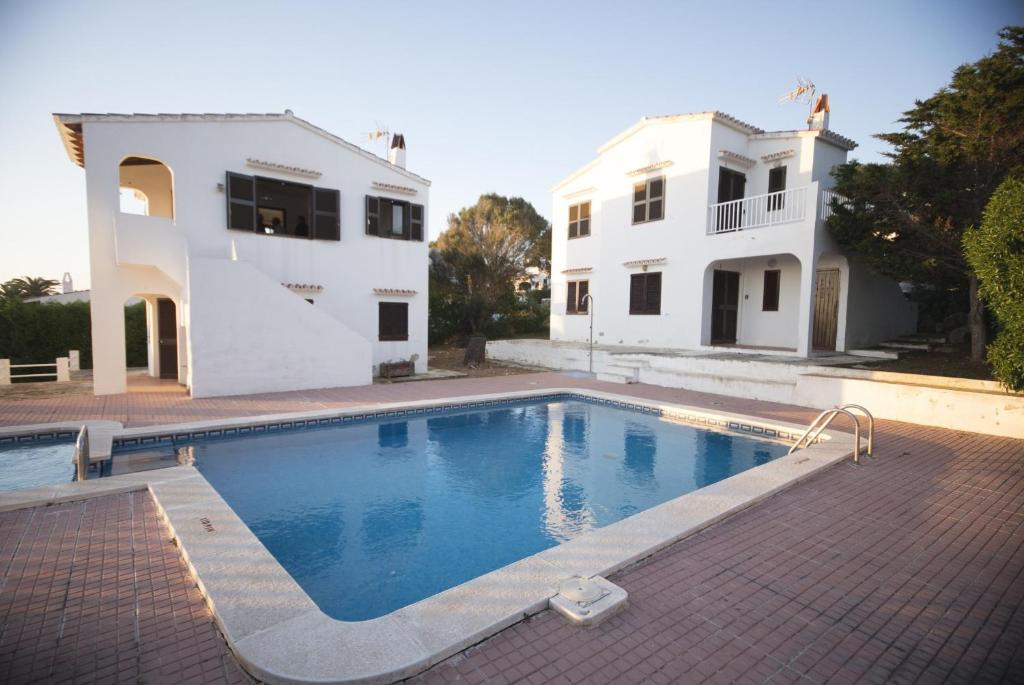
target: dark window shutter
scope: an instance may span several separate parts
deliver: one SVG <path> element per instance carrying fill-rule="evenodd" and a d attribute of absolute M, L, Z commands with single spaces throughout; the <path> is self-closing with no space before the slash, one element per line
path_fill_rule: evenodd
<path fill-rule="evenodd" d="M 411 217 L 410 221 L 411 239 L 417 241 L 424 241 L 424 206 L 414 204 L 410 206 L 410 213 Z"/>
<path fill-rule="evenodd" d="M 227 228 L 237 230 L 255 231 L 256 226 L 256 211 L 254 177 L 227 171 L 226 178 L 227 212 Z"/>
<path fill-rule="evenodd" d="M 645 281 L 644 274 L 632 274 L 630 281 L 630 314 L 643 313 L 645 299 Z"/>
<path fill-rule="evenodd" d="M 590 213 L 591 203 L 587 202 L 580 205 L 580 219 L 578 235 L 581 236 L 586 236 L 590 235 Z"/>
<path fill-rule="evenodd" d="M 577 309 L 577 283 L 572 281 L 567 283 L 566 313 L 576 313 Z"/>
<path fill-rule="evenodd" d="M 380 302 L 378 306 L 379 330 L 379 341 L 401 341 L 408 340 L 408 303 Z"/>
<path fill-rule="evenodd" d="M 380 202 L 379 198 L 372 196 L 365 196 L 366 216 L 366 227 L 365 231 L 367 235 L 380 235 Z"/>
<path fill-rule="evenodd" d="M 778 311 L 779 307 L 781 270 L 764 270 L 763 297 L 763 311 Z"/>
<path fill-rule="evenodd" d="M 774 168 L 769 171 L 768 193 L 777 193 L 785 190 L 786 184 L 786 177 L 787 167 L 783 166 Z M 785 195 L 777 195 L 769 198 L 769 210 L 774 211 L 784 209 Z"/>
<path fill-rule="evenodd" d="M 648 273 L 646 280 L 646 313 L 653 314 L 660 314 L 661 292 L 661 273 Z"/>
<path fill-rule="evenodd" d="M 340 240 L 340 193 L 336 190 L 314 188 L 314 210 L 313 237 L 322 240 Z"/>
<path fill-rule="evenodd" d="M 587 313 L 589 304 L 589 300 L 584 299 L 589 291 L 589 281 L 579 281 L 577 287 L 577 299 L 578 305 L 576 310 L 580 313 Z"/>

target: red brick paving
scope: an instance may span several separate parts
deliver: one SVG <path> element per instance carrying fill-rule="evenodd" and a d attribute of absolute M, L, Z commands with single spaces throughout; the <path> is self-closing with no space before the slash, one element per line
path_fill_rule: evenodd
<path fill-rule="evenodd" d="M 526 620 L 416 678 L 416 683 L 732 682 L 1024 682 L 1024 441 L 879 421 L 876 458 L 857 468 L 841 464 L 612 577 L 630 593 L 630 608 L 594 629 L 576 629 L 548 611 Z M 140 679 L 144 668 L 171 668 L 155 680 L 217 682 L 244 678 L 218 638 L 176 551 L 167 542 L 148 497 L 136 494 L 131 505 L 117 504 L 129 496 L 0 515 L 0 563 L 8 567 L 0 597 L 0 681 L 29 675 L 52 680 L 69 669 L 88 679 L 111 675 Z M 797 422 L 810 421 L 815 412 L 801 408 L 649 386 L 607 385 L 553 374 L 413 383 L 199 401 L 171 392 L 0 404 L 0 424 L 94 417 L 143 424 L 553 386 L 585 386 Z M 141 528 L 156 536 L 146 559 L 124 555 Z M 83 632 L 73 643 L 60 632 L 61 622 Z M 117 612 L 133 602 L 141 609 L 137 620 Z M 11 544 L 32 529 L 25 552 Z M 161 619 L 144 620 L 143 605 Z M 135 573 L 132 590 L 117 590 Z M 138 640 L 159 633 L 158 643 Z M 80 578 L 92 579 L 92 595 Z M 96 577 L 124 582 L 99 584 Z M 139 580 L 157 578 L 151 588 Z M 104 604 L 93 595 L 108 593 Z"/>
<path fill-rule="evenodd" d="M 241 683 L 252 682 L 236 663 L 214 625 L 212 618 L 149 494 L 132 492 L 77 503 L 0 513 L 0 569 L 3 573 L 0 589 L 0 683 L 75 682 L 204 683 Z"/>

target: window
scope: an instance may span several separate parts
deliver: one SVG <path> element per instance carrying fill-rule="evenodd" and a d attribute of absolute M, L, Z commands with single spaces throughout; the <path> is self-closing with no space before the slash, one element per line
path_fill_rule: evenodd
<path fill-rule="evenodd" d="M 630 314 L 653 315 L 660 315 L 661 289 L 661 280 L 662 273 L 644 273 L 631 275 L 630 288 Z"/>
<path fill-rule="evenodd" d="M 336 241 L 340 240 L 340 194 L 338 190 L 317 188 L 312 186 L 269 178 L 251 176 L 228 172 L 226 185 L 227 203 L 227 225 L 229 229 L 247 231 L 271 235 Z"/>
<path fill-rule="evenodd" d="M 365 200 L 366 212 L 366 234 L 382 237 L 403 240 L 424 241 L 424 206 L 388 198 L 372 196 L 366 196 Z"/>
<path fill-rule="evenodd" d="M 765 270 L 764 274 L 762 310 L 768 312 L 779 311 L 779 306 L 781 270 Z"/>
<path fill-rule="evenodd" d="M 664 215 L 664 209 L 665 181 L 664 177 L 658 177 L 634 185 L 633 210 L 633 224 L 643 223 L 662 219 Z"/>
<path fill-rule="evenodd" d="M 131 156 L 123 159 L 119 165 L 120 213 L 174 219 L 173 177 L 170 168 L 156 159 Z"/>
<path fill-rule="evenodd" d="M 408 341 L 408 303 L 379 302 L 379 341 Z"/>
<path fill-rule="evenodd" d="M 569 207 L 569 220 L 568 237 L 572 238 L 590 236 L 590 228 L 591 202 L 590 201 L 574 205 Z"/>
<path fill-rule="evenodd" d="M 781 193 L 769 197 L 768 207 L 769 211 L 775 211 L 784 208 L 784 195 L 780 192 L 785 190 L 786 184 L 786 178 L 787 166 L 782 166 L 770 169 L 769 173 L 768 188 L 768 193 Z"/>
<path fill-rule="evenodd" d="M 567 283 L 566 314 L 586 314 L 588 311 L 589 300 L 584 300 L 589 291 L 589 282 L 585 280 L 581 281 L 571 281 Z"/>

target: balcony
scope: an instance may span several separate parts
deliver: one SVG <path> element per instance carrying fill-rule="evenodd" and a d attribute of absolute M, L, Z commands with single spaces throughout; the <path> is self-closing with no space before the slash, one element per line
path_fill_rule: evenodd
<path fill-rule="evenodd" d="M 810 185 L 798 188 L 790 189 L 710 205 L 707 226 L 707 235 L 713 235 L 803 221 L 807 216 L 807 202 L 811 189 Z"/>

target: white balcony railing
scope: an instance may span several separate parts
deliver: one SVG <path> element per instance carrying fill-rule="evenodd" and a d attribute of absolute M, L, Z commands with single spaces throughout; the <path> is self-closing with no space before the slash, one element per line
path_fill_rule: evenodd
<path fill-rule="evenodd" d="M 801 221 L 806 218 L 809 187 L 805 186 L 711 205 L 709 207 L 708 228 L 706 232 L 710 235 Z"/>
<path fill-rule="evenodd" d="M 838 205 L 846 205 L 849 201 L 846 196 L 836 193 L 835 191 L 826 189 L 821 192 L 820 213 L 820 218 L 824 221 L 828 220 L 834 212 L 833 201 Z"/>

